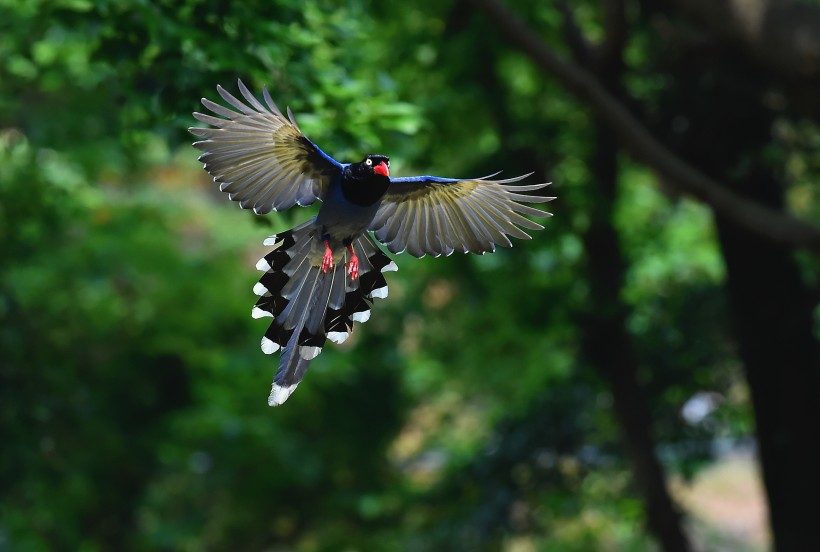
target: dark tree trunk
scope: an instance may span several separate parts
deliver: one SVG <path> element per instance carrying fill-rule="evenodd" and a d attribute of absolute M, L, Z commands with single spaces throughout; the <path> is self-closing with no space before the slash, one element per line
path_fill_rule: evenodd
<path fill-rule="evenodd" d="M 590 226 L 583 238 L 587 255 L 587 278 L 590 288 L 590 311 L 584 328 L 585 354 L 608 385 L 612 393 L 614 414 L 617 420 L 626 452 L 631 463 L 634 482 L 644 502 L 648 528 L 665 552 L 687 552 L 691 547 L 682 526 L 681 516 L 668 491 L 664 469 L 655 452 L 655 441 L 645 389 L 639 384 L 637 355 L 627 328 L 628 309 L 620 297 L 625 279 L 626 267 L 614 222 L 614 203 L 618 193 L 618 142 L 612 129 L 602 120 L 596 120 L 594 149 L 591 170 L 596 193 L 595 200 L 589 202 Z M 622 50 L 626 42 L 628 28 L 624 3 L 619 0 L 604 2 L 606 37 L 596 53 L 586 49 L 581 39 L 573 39 L 573 35 L 580 35 L 571 13 L 566 6 L 567 32 L 576 60 L 592 69 L 603 86 L 617 98 L 625 97 L 620 83 L 623 66 Z"/>
<path fill-rule="evenodd" d="M 626 451 L 631 462 L 635 484 L 645 503 L 648 527 L 665 552 L 683 552 L 691 549 L 681 525 L 681 517 L 668 493 L 663 468 L 656 455 L 651 424 L 652 417 L 642 388 L 638 382 L 636 354 L 626 327 L 627 309 L 620 296 L 625 274 L 625 265 L 613 220 L 613 205 L 617 189 L 617 150 L 614 138 L 607 128 L 598 123 L 596 150 L 592 166 L 597 195 L 596 200 L 591 203 L 590 226 L 584 237 L 587 256 L 587 268 L 591 299 L 590 310 L 584 329 L 584 350 L 588 359 L 608 384 L 612 392 L 614 413 L 619 424 Z"/>
<path fill-rule="evenodd" d="M 764 483 L 767 493 L 775 549 L 780 552 L 820 550 L 820 533 L 817 529 L 818 498 L 820 494 L 820 356 L 817 342 L 812 333 L 812 304 L 796 263 L 790 251 L 754 236 L 717 216 L 719 236 L 727 271 L 727 288 L 740 355 L 744 363 L 753 401 Z M 782 189 L 768 170 L 758 169 L 738 186 L 749 196 L 775 208 L 782 207 Z"/>

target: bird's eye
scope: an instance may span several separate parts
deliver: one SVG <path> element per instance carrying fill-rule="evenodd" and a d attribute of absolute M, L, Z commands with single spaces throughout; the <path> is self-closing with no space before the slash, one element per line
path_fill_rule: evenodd
<path fill-rule="evenodd" d="M 372 161 L 371 159 L 367 159 L 365 162 L 367 166 L 372 166 Z"/>

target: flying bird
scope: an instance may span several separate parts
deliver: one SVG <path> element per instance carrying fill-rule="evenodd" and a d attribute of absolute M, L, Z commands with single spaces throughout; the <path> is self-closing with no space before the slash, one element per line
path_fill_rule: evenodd
<path fill-rule="evenodd" d="M 415 257 L 449 255 L 455 251 L 481 254 L 494 251 L 497 245 L 511 247 L 508 236 L 530 239 L 522 229 L 539 230 L 544 227 L 521 215 L 543 217 L 552 215 L 522 203 L 543 203 L 555 198 L 520 193 L 540 190 L 549 184 L 512 185 L 530 174 L 508 179 L 479 178 L 456 179 L 433 176 L 391 177 L 389 156 L 373 154 L 356 163 L 341 163 L 328 155 L 302 133 L 289 108 L 285 117 L 264 87 L 262 104 L 240 80 L 238 86 L 244 102 L 217 85 L 217 91 L 230 108 L 204 98 L 200 102 L 215 115 L 194 112 L 194 117 L 211 128 L 190 128 L 190 132 L 201 139 L 192 145 L 203 152 L 198 159 L 229 199 L 259 215 L 322 201 L 318 215 L 292 229 L 264 240 L 273 249 L 255 265 L 263 274 L 253 290 L 258 297 L 251 316 L 272 319 L 260 343 L 263 353 L 283 352 L 267 403 L 275 407 L 285 402 L 302 380 L 311 360 L 319 354 L 327 339 L 338 344 L 348 339 L 355 323 L 369 320 L 374 299 L 388 297 L 384 273 L 398 268 L 376 243 L 374 238 L 393 253 L 407 252 Z"/>

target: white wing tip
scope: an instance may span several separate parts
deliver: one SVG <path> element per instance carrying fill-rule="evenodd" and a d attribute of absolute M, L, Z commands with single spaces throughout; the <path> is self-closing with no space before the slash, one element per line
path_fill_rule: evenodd
<path fill-rule="evenodd" d="M 395 262 L 391 260 L 386 266 L 381 269 L 381 272 L 387 272 L 398 271 L 398 267 L 396 263 Z"/>
<path fill-rule="evenodd" d="M 265 272 L 269 271 L 271 268 L 271 266 L 263 256 L 256 264 L 256 269 L 260 271 Z"/>
<path fill-rule="evenodd" d="M 273 318 L 273 314 L 260 308 L 255 306 L 252 310 L 251 315 L 254 319 L 264 318 L 265 317 L 269 317 Z"/>
<path fill-rule="evenodd" d="M 298 383 L 286 387 L 273 383 L 271 391 L 268 400 L 268 405 L 273 407 L 278 406 L 284 403 L 296 389 L 298 385 Z"/>
<path fill-rule="evenodd" d="M 263 245 L 267 246 L 271 246 L 276 244 L 277 235 L 273 235 L 263 240 Z"/>
<path fill-rule="evenodd" d="M 262 337 L 261 342 L 261 348 L 264 354 L 272 354 L 276 352 L 280 347 L 278 344 L 266 337 Z"/>

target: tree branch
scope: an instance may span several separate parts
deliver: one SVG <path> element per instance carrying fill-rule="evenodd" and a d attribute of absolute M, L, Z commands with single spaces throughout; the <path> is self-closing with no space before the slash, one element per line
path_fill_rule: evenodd
<path fill-rule="evenodd" d="M 601 46 L 600 58 L 601 62 L 605 64 L 615 60 L 619 65 L 619 71 L 622 64 L 622 53 L 627 41 L 627 36 L 628 26 L 626 12 L 625 0 L 603 0 L 602 5 L 603 20 L 605 32 L 604 40 Z"/>
<path fill-rule="evenodd" d="M 687 15 L 708 28 L 710 32 L 745 50 L 774 73 L 788 78 L 807 79 L 816 83 L 820 76 L 820 6 L 801 1 L 763 0 L 662 0 L 664 4 L 671 5 L 680 13 Z"/>
<path fill-rule="evenodd" d="M 569 47 L 576 62 L 588 69 L 591 67 L 596 55 L 593 44 L 585 37 L 578 24 L 575 18 L 574 13 L 565 0 L 557 0 L 555 4 L 557 8 L 561 13 L 563 17 L 563 31 L 564 39 Z"/>
<path fill-rule="evenodd" d="M 680 189 L 710 205 L 714 210 L 752 232 L 776 243 L 820 253 L 820 227 L 771 209 L 737 195 L 700 172 L 665 147 L 618 101 L 587 71 L 561 58 L 548 48 L 541 38 L 518 17 L 497 0 L 469 0 L 492 20 L 509 42 L 527 56 L 546 73 L 553 76 L 580 100 L 586 104 L 617 133 L 623 144 L 632 155 L 653 169 Z"/>

